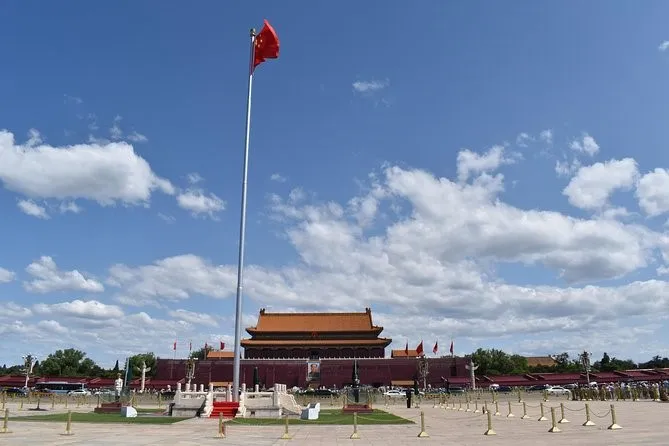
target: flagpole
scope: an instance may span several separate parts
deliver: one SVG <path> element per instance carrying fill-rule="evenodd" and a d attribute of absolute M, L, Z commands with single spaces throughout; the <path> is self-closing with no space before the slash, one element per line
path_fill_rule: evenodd
<path fill-rule="evenodd" d="M 250 28 L 250 48 L 249 71 L 247 102 L 244 157 L 243 164 L 243 173 L 241 207 L 237 280 L 236 301 L 235 332 L 234 352 L 233 375 L 233 393 L 232 397 L 235 402 L 239 402 L 240 370 L 241 363 L 240 359 L 241 347 L 240 345 L 242 330 L 242 300 L 243 280 L 246 216 L 247 192 L 249 149 L 251 115 L 251 107 L 253 76 L 253 68 L 255 41 L 256 32 L 254 28 Z"/>

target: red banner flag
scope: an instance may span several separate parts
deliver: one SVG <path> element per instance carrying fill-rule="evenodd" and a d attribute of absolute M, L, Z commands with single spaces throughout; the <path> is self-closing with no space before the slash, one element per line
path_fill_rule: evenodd
<path fill-rule="evenodd" d="M 451 341 L 450 347 L 450 351 L 449 349 L 451 355 L 455 354 L 454 353 L 454 343 L 455 342 Z"/>
<path fill-rule="evenodd" d="M 408 340 L 407 340 L 405 348 L 405 355 L 407 356 L 409 355 L 409 351 Z"/>
<path fill-rule="evenodd" d="M 263 28 L 258 34 L 255 39 L 254 60 L 252 71 L 253 72 L 256 66 L 262 63 L 267 59 L 275 59 L 279 57 L 279 51 L 280 45 L 278 36 L 273 28 L 265 18 Z"/>
<path fill-rule="evenodd" d="M 423 346 L 423 341 L 421 340 L 420 344 L 417 346 L 416 351 L 416 352 L 418 356 L 423 355 L 424 351 Z"/>
<path fill-rule="evenodd" d="M 173 350 L 176 351 L 177 347 L 177 341 L 175 340 L 173 344 Z"/>
<path fill-rule="evenodd" d="M 225 346 L 225 343 L 221 341 L 220 344 L 220 350 L 224 350 Z"/>
<path fill-rule="evenodd" d="M 433 348 L 433 354 L 437 354 L 438 350 L 438 341 L 436 341 Z"/>

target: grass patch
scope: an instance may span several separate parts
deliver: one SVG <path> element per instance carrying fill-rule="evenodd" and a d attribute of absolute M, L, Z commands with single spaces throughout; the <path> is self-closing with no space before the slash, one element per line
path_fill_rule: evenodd
<path fill-rule="evenodd" d="M 84 413 L 72 412 L 72 423 L 110 423 L 133 424 L 171 424 L 188 419 L 184 417 L 152 416 L 129 418 L 124 417 L 119 414 L 110 414 Z M 60 422 L 65 423 L 67 420 L 67 413 L 60 413 L 56 414 L 51 414 L 13 417 L 9 418 L 13 421 L 46 422 Z"/>
<path fill-rule="evenodd" d="M 342 413 L 341 409 L 325 409 L 320 411 L 319 420 L 305 420 L 290 418 L 288 424 L 319 425 L 353 425 L 353 414 L 348 414 Z M 414 424 L 414 422 L 387 412 L 375 409 L 373 413 L 365 414 L 358 414 L 358 425 L 364 425 L 410 424 Z M 285 425 L 285 419 L 242 418 L 235 418 L 229 422 L 235 424 L 259 426 L 266 425 Z"/>

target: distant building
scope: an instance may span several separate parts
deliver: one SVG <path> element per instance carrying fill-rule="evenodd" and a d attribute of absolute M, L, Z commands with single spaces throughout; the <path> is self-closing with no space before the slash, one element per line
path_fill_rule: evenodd
<path fill-rule="evenodd" d="M 526 357 L 528 365 L 528 367 L 536 367 L 540 366 L 545 367 L 553 367 L 557 364 L 555 360 L 550 356 L 538 356 L 536 357 Z"/>

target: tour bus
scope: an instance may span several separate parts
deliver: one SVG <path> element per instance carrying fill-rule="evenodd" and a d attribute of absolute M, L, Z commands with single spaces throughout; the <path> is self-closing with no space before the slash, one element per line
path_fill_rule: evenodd
<path fill-rule="evenodd" d="M 83 392 L 87 392 L 85 383 L 73 383 L 53 381 L 35 383 L 35 391 L 38 392 L 58 394 L 67 394 L 74 391 Z"/>

